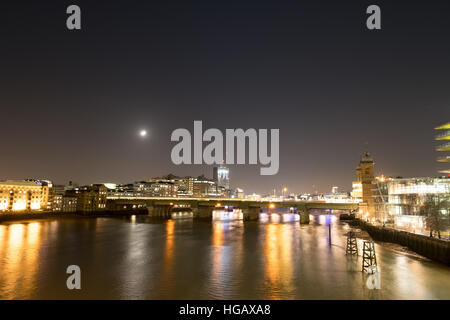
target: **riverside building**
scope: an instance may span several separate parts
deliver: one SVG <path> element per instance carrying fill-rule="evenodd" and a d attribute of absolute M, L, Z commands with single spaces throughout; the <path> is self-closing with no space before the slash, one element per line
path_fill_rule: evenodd
<path fill-rule="evenodd" d="M 50 189 L 52 186 L 52 182 L 45 180 L 38 180 L 29 179 L 25 180 L 10 180 L 0 181 L 0 211 L 35 211 L 46 210 L 51 204 L 49 194 L 50 196 Z"/>
<path fill-rule="evenodd" d="M 103 184 L 94 184 L 94 185 L 78 187 L 71 190 L 66 191 L 67 201 L 71 200 L 68 198 L 76 198 L 76 207 L 76 211 L 83 212 L 88 212 L 101 211 L 106 210 L 107 194 L 107 187 Z M 73 203 L 67 203 L 66 206 L 70 205 L 72 208 L 75 204 Z"/>
<path fill-rule="evenodd" d="M 437 214 L 444 220 L 449 220 L 450 214 L 448 205 L 450 201 L 450 179 L 440 177 L 434 178 L 430 177 L 408 178 L 393 178 L 377 177 L 373 192 L 374 193 L 376 220 L 382 222 L 391 223 L 398 227 L 414 231 L 423 231 L 429 229 L 427 218 L 429 217 L 430 213 L 426 206 L 431 202 L 434 204 L 439 205 Z"/>
<path fill-rule="evenodd" d="M 375 218 L 375 208 L 373 195 L 374 169 L 375 164 L 372 158 L 368 152 L 366 152 L 362 155 L 361 155 L 359 164 L 356 170 L 356 181 L 353 182 L 353 189 L 351 195 L 359 204 L 359 215 L 364 218 L 369 219 Z"/>
<path fill-rule="evenodd" d="M 450 161 L 450 156 L 448 155 L 448 151 L 450 151 L 450 122 L 446 123 L 446 124 L 436 127 L 435 130 L 439 130 L 440 131 L 438 135 L 436 135 L 435 139 L 440 142 L 438 146 L 436 147 L 436 151 L 440 152 L 442 154 L 436 159 L 440 163 L 447 163 L 447 167 L 442 167 L 439 171 L 440 173 L 444 173 L 445 174 L 450 175 L 450 167 L 449 169 L 448 164 Z"/>

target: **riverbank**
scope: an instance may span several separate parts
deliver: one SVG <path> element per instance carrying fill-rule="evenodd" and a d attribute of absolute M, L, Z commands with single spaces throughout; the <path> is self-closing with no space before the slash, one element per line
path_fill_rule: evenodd
<path fill-rule="evenodd" d="M 372 225 L 360 220 L 357 220 L 360 227 L 364 230 L 376 241 L 395 243 L 404 246 L 417 253 L 432 260 L 440 262 L 450 266 L 450 241 L 441 240 L 422 235 L 394 229 L 376 226 Z"/>
<path fill-rule="evenodd" d="M 112 217 L 121 216 L 140 215 L 144 215 L 149 213 L 146 209 L 144 210 L 122 211 L 110 211 L 88 212 L 38 212 L 32 213 L 28 212 L 22 213 L 0 213 L 0 223 L 7 222 L 11 222 L 29 220 L 41 219 L 64 218 L 72 218 L 95 217 Z"/>

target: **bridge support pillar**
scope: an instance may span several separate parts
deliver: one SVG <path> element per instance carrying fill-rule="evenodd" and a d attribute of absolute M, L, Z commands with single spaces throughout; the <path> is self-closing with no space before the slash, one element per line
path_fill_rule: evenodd
<path fill-rule="evenodd" d="M 171 217 L 171 206 L 167 205 L 155 205 L 147 207 L 149 217 L 159 218 L 168 219 Z"/>
<path fill-rule="evenodd" d="M 250 207 L 242 209 L 243 215 L 243 220 L 246 221 L 257 221 L 259 217 L 260 207 Z"/>
<path fill-rule="evenodd" d="M 302 206 L 297 206 L 297 213 L 299 214 L 300 218 L 300 224 L 309 224 L 310 220 L 309 215 L 309 209 L 306 208 L 306 205 L 300 205 Z"/>
<path fill-rule="evenodd" d="M 212 220 L 212 213 L 214 209 L 214 207 L 212 206 L 200 206 L 196 207 L 192 207 L 191 209 L 193 213 L 193 217 L 196 219 L 208 220 Z"/>
<path fill-rule="evenodd" d="M 304 211 L 306 212 L 301 212 L 300 215 L 300 223 L 303 224 L 309 224 L 310 220 L 310 218 L 309 211 Z"/>
<path fill-rule="evenodd" d="M 309 210 L 306 206 L 305 204 L 302 204 L 297 206 L 297 213 L 300 217 L 300 224 L 308 224 L 309 222 Z"/>
<path fill-rule="evenodd" d="M 310 220 L 309 215 L 309 211 L 307 210 L 303 212 L 301 212 L 299 213 L 300 217 L 300 224 L 309 224 Z"/>

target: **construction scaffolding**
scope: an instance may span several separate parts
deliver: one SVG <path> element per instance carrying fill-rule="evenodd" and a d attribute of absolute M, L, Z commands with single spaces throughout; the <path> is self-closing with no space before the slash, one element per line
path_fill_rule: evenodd
<path fill-rule="evenodd" d="M 376 218 L 382 222 L 383 226 L 385 226 L 387 219 L 388 221 L 389 214 L 388 191 L 386 182 L 386 178 L 383 176 L 375 178 L 375 187 L 377 188 L 373 189 L 373 193 L 375 208 L 375 214 Z"/>

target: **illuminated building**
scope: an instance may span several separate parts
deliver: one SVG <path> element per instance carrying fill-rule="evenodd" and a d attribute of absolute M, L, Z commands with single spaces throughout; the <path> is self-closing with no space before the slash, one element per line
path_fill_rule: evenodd
<path fill-rule="evenodd" d="M 67 196 L 63 194 L 55 194 L 52 201 L 52 211 L 59 212 L 76 212 L 77 210 L 77 197 L 71 196 Z"/>
<path fill-rule="evenodd" d="M 108 196 L 135 197 L 177 197 L 178 193 L 178 185 L 174 179 L 153 178 L 148 181 L 139 181 L 134 183 L 126 184 L 118 184 L 108 183 L 104 184 L 107 188 Z"/>
<path fill-rule="evenodd" d="M 104 184 L 107 189 L 107 196 L 119 196 L 123 197 L 146 196 L 150 196 L 145 193 L 148 192 L 144 189 L 148 188 L 142 184 L 146 184 L 146 182 L 137 182 L 134 184 L 124 184 L 104 183 Z"/>
<path fill-rule="evenodd" d="M 389 217 L 388 200 L 389 202 L 388 193 L 388 181 L 392 181 L 391 177 L 387 178 L 383 176 L 375 177 L 373 192 L 375 209 L 375 220 L 385 223 L 390 219 Z"/>
<path fill-rule="evenodd" d="M 132 185 L 128 185 L 128 188 L 124 188 L 130 190 L 133 194 L 134 196 L 143 197 L 147 197 L 152 196 L 154 190 L 153 187 L 153 183 L 144 181 L 139 181 L 141 182 L 136 182 Z"/>
<path fill-rule="evenodd" d="M 352 184 L 352 188 L 351 197 L 353 198 L 355 202 L 362 202 L 362 183 L 355 181 Z"/>
<path fill-rule="evenodd" d="M 443 125 L 442 125 L 435 128 L 437 130 L 441 130 L 439 134 L 435 137 L 435 139 L 444 143 L 439 144 L 436 148 L 436 151 L 442 152 L 446 152 L 450 151 L 450 122 L 447 123 Z M 450 162 L 450 157 L 447 153 L 447 155 L 439 156 L 437 159 L 437 161 L 442 163 L 446 163 Z M 450 170 L 447 166 L 447 168 L 441 170 L 438 172 L 448 174 L 450 177 Z"/>
<path fill-rule="evenodd" d="M 107 195 L 110 196 L 118 196 L 131 197 L 135 196 L 132 184 L 119 184 L 114 187 L 107 187 Z"/>
<path fill-rule="evenodd" d="M 354 201 L 359 202 L 360 214 L 365 218 L 371 219 L 375 217 L 375 210 L 373 194 L 374 171 L 374 162 L 369 153 L 367 152 L 361 156 L 359 165 L 356 169 L 356 181 L 353 182 L 353 189 L 350 195 L 356 200 Z"/>
<path fill-rule="evenodd" d="M 190 177 L 186 177 L 184 178 L 180 178 L 175 180 L 175 182 L 178 186 L 178 196 L 181 197 L 189 197 L 193 196 L 194 190 L 194 182 L 197 178 Z"/>
<path fill-rule="evenodd" d="M 148 182 L 151 182 L 151 196 L 156 197 L 177 197 L 178 195 L 178 186 L 173 179 L 153 179 Z"/>
<path fill-rule="evenodd" d="M 52 211 L 54 211 L 58 212 L 62 211 L 63 203 L 63 194 L 54 194 L 52 198 Z"/>
<path fill-rule="evenodd" d="M 231 190 L 228 190 L 223 187 L 219 186 L 216 185 L 217 192 L 217 196 L 220 197 L 229 197 L 229 191 Z"/>
<path fill-rule="evenodd" d="M 323 199 L 325 202 L 336 203 L 348 203 L 353 202 L 352 198 L 350 197 L 348 193 L 344 192 L 338 192 L 338 191 L 337 187 L 333 187 L 332 192 L 330 193 L 324 193 L 323 195 Z"/>
<path fill-rule="evenodd" d="M 213 179 L 217 184 L 218 187 L 222 187 L 229 191 L 230 187 L 229 168 L 225 167 L 224 165 L 220 165 L 213 168 Z"/>
<path fill-rule="evenodd" d="M 0 211 L 23 211 L 46 210 L 50 202 L 49 191 L 52 186 L 51 181 L 30 180 L 12 180 L 0 181 Z"/>
<path fill-rule="evenodd" d="M 66 187 L 63 185 L 55 185 L 50 189 L 50 193 L 51 203 L 50 210 L 56 212 L 77 212 L 77 197 L 73 196 L 66 195 Z"/>
<path fill-rule="evenodd" d="M 377 215 L 377 220 L 390 222 L 402 228 L 419 229 L 427 228 L 425 204 L 428 200 L 450 201 L 450 179 L 446 178 L 432 178 L 428 177 L 422 178 L 401 178 L 395 179 L 382 177 L 377 179 L 377 187 L 374 191 Z M 441 214 L 445 217 L 449 217 L 448 209 L 442 209 Z"/>
<path fill-rule="evenodd" d="M 63 195 L 64 197 L 65 190 L 65 186 L 63 185 L 53 185 L 51 189 L 50 187 L 49 194 L 49 204 L 47 208 L 48 210 L 55 211 L 62 211 Z"/>
<path fill-rule="evenodd" d="M 240 199 L 244 199 L 245 198 L 245 194 L 243 189 L 239 188 L 236 188 L 235 193 L 235 197 Z"/>
<path fill-rule="evenodd" d="M 254 193 L 252 194 L 247 196 L 247 199 L 252 200 L 261 200 L 262 198 L 262 196 L 258 194 Z"/>
<path fill-rule="evenodd" d="M 221 197 L 221 193 L 218 189 L 216 182 L 206 179 L 198 179 L 193 182 L 193 189 L 194 187 L 193 193 L 194 197 Z"/>
<path fill-rule="evenodd" d="M 95 185 L 78 187 L 71 190 L 66 191 L 66 195 L 69 201 L 69 197 L 76 198 L 77 203 L 76 204 L 77 211 L 84 212 L 102 211 L 106 209 L 107 191 L 107 187 L 103 184 L 93 184 Z M 71 205 L 73 206 L 73 202 Z"/>
<path fill-rule="evenodd" d="M 73 197 L 65 195 L 62 198 L 62 212 L 76 212 L 77 210 L 77 197 Z"/>

